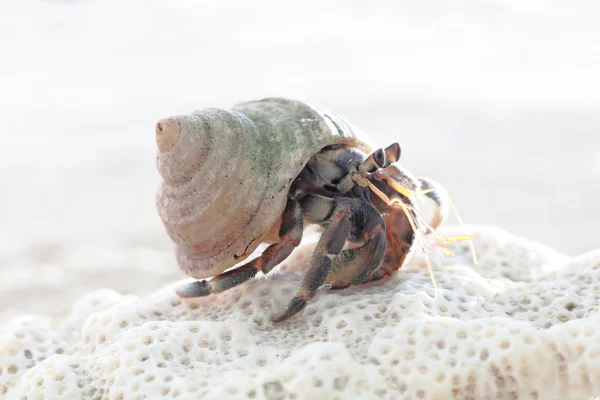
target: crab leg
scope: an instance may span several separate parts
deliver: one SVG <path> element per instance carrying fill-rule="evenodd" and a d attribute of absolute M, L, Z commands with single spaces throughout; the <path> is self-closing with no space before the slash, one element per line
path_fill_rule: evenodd
<path fill-rule="evenodd" d="M 308 300 L 312 299 L 323 284 L 330 270 L 333 260 L 341 251 L 344 246 L 349 235 L 351 226 L 349 217 L 350 211 L 349 207 L 343 202 L 335 204 L 329 224 L 321 236 L 316 246 L 307 271 L 296 294 L 282 313 L 272 317 L 272 321 L 276 323 L 287 319 L 302 310 L 306 305 Z M 316 196 L 314 196 L 315 201 L 309 203 L 317 215 L 323 214 L 328 215 L 327 209 L 330 206 L 332 199 L 327 199 L 326 203 Z"/>
<path fill-rule="evenodd" d="M 270 245 L 260 256 L 237 268 L 225 272 L 209 280 L 201 280 L 186 284 L 177 289 L 177 294 L 182 298 L 206 296 L 210 294 L 222 292 L 253 278 L 260 271 L 266 274 L 279 264 L 284 261 L 299 244 L 302 238 L 303 228 L 302 212 L 298 201 L 294 199 L 289 199 L 282 216 L 282 220 L 279 234 L 281 241 Z"/>

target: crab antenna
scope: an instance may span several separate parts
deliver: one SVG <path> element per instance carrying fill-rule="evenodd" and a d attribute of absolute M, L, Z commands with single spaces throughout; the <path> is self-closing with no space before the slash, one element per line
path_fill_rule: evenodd
<path fill-rule="evenodd" d="M 386 175 L 383 175 L 383 177 L 390 186 L 399 193 L 408 198 L 414 198 L 418 196 L 419 194 L 413 192 L 401 185 L 390 176 Z"/>
<path fill-rule="evenodd" d="M 433 276 L 433 271 L 429 258 L 426 253 L 425 249 L 420 240 L 420 236 L 416 236 L 419 243 L 419 245 L 424 254 L 425 259 L 429 275 L 434 288 L 437 292 L 437 286 L 434 275 Z"/>
<path fill-rule="evenodd" d="M 440 242 L 451 243 L 459 241 L 471 241 L 473 238 L 473 236 L 466 235 L 462 235 L 443 237 L 422 217 L 413 206 L 408 206 L 418 217 L 426 226 L 428 230 L 432 232 L 432 233 Z"/>
<path fill-rule="evenodd" d="M 432 244 L 424 232 L 430 231 L 440 243 L 451 243 L 461 241 L 468 241 L 474 264 L 477 264 L 477 260 L 473 242 L 474 237 L 470 235 L 459 235 L 443 237 L 433 228 L 429 222 L 419 214 L 415 207 L 407 205 L 398 199 L 391 199 L 384 193 L 371 183 L 368 179 L 364 179 L 363 185 L 369 187 L 371 191 L 389 206 L 395 205 L 399 205 L 407 216 L 410 224 L 417 237 L 419 245 L 425 254 L 426 261 L 434 286 L 436 286 L 429 260 L 421 240 L 421 235 L 430 245 Z M 432 191 L 432 189 L 416 192 L 409 190 L 396 181 L 390 176 L 384 175 L 383 177 L 390 186 L 399 193 L 408 198 L 414 198 Z M 449 205 L 462 228 L 464 223 L 452 201 L 448 198 Z M 433 243 L 434 246 L 439 248 L 447 255 L 454 256 L 453 252 L 439 243 Z M 427 229 L 424 229 L 421 224 L 425 225 Z"/>
<path fill-rule="evenodd" d="M 412 206 L 406 205 L 407 209 L 410 210 L 413 215 L 414 220 L 419 226 L 424 237 L 430 245 L 438 248 L 447 255 L 451 257 L 455 255 L 452 251 L 438 242 L 432 243 L 429 239 L 426 233 L 432 232 L 437 239 L 442 242 L 451 242 L 454 240 L 447 240 L 455 237 L 445 238 L 441 237 L 429 223 L 420 215 L 416 209 Z M 425 224 L 425 228 L 420 225 Z"/>
<path fill-rule="evenodd" d="M 428 189 L 421 191 L 415 192 L 410 190 L 403 186 L 399 183 L 392 177 L 388 175 L 382 175 L 383 179 L 395 190 L 406 197 L 411 198 L 415 198 L 422 195 L 432 192 L 436 189 L 433 188 Z"/>
<path fill-rule="evenodd" d="M 431 268 L 431 262 L 429 262 L 429 257 L 425 251 L 425 247 L 421 241 L 421 238 L 425 238 L 426 241 L 429 241 L 425 235 L 422 229 L 417 229 L 415 225 L 416 224 L 409 212 L 407 205 L 400 201 L 398 203 L 406 215 L 409 223 L 415 233 L 417 240 L 425 258 L 425 262 L 427 265 L 427 272 L 429 272 L 429 276 L 434 289 L 437 290 L 437 285 L 435 282 L 435 278 L 433 275 L 433 268 Z M 421 235 L 418 234 L 421 233 Z"/>
<path fill-rule="evenodd" d="M 411 198 L 415 198 L 421 195 L 425 194 L 434 190 L 435 189 L 428 189 L 424 191 L 416 192 L 411 191 L 400 184 L 391 177 L 384 175 L 384 178 L 389 185 L 395 190 L 406 197 Z M 441 237 L 430 224 L 426 222 L 424 218 L 420 217 L 427 223 L 428 229 L 435 235 L 437 239 L 443 242 L 470 241 L 474 238 L 471 236 L 453 236 L 446 238 Z M 459 218 L 455 208 L 450 200 L 450 205 L 454 212 L 460 224 L 463 224 L 462 219 Z"/>
<path fill-rule="evenodd" d="M 464 224 L 462 219 L 458 213 L 452 201 L 448 198 L 449 203 L 451 210 L 452 208 L 453 213 L 459 222 L 459 224 L 464 228 Z M 478 263 L 474 246 L 472 240 L 469 241 L 469 246 L 474 264 L 477 265 Z"/>

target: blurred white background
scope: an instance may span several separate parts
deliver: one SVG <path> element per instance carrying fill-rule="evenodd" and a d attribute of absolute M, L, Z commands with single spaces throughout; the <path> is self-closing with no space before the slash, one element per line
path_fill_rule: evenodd
<path fill-rule="evenodd" d="M 600 246 L 600 45 L 600 8 L 596 1 L 547 1 L 537 0 L 487 1 L 338 1 L 312 0 L 298 2 L 258 1 L 99 1 L 0 0 L 0 104 L 2 111 L 0 174 L 0 319 L 19 312 L 60 313 L 73 298 L 95 287 L 110 287 L 126 293 L 144 293 L 181 276 L 174 263 L 172 247 L 156 213 L 154 199 L 159 177 L 155 167 L 154 123 L 160 118 L 209 106 L 227 107 L 237 102 L 272 96 L 285 96 L 314 103 L 346 116 L 383 146 L 398 140 L 403 146 L 403 164 L 414 173 L 431 177 L 446 185 L 465 221 L 474 224 L 493 224 L 574 255 Z"/>

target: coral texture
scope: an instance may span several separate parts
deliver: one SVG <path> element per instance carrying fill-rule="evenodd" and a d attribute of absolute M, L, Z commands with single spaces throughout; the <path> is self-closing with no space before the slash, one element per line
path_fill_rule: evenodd
<path fill-rule="evenodd" d="M 286 264 L 271 276 L 255 280 L 218 295 L 183 301 L 175 296 L 172 284 L 147 297 L 123 296 L 109 289 L 91 292 L 74 304 L 69 315 L 58 320 L 36 316 L 24 316 L 13 320 L 0 330 L 0 399 L 130 399 L 145 398 L 214 399 L 233 398 L 278 399 L 336 398 L 343 399 L 515 399 L 584 399 L 600 394 L 600 331 L 599 327 L 600 269 L 600 250 L 572 258 L 492 227 L 468 227 L 475 234 L 479 265 L 473 265 L 465 244 L 454 245 L 455 257 L 434 260 L 434 274 L 438 289 L 434 289 L 419 251 L 402 271 L 387 279 L 338 291 L 323 290 L 303 312 L 282 324 L 273 325 L 268 317 L 285 305 L 294 291 L 310 253 L 310 244 L 299 248 Z"/>

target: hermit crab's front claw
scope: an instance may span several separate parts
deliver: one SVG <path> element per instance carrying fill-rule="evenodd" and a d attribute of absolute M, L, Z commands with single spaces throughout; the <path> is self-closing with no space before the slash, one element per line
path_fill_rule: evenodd
<path fill-rule="evenodd" d="M 449 211 L 449 206 L 450 202 L 448 193 L 444 187 L 438 183 L 428 178 L 418 178 L 421 185 L 421 193 L 431 199 L 436 204 L 436 208 L 430 224 L 433 229 L 436 229 L 447 219 Z"/>

